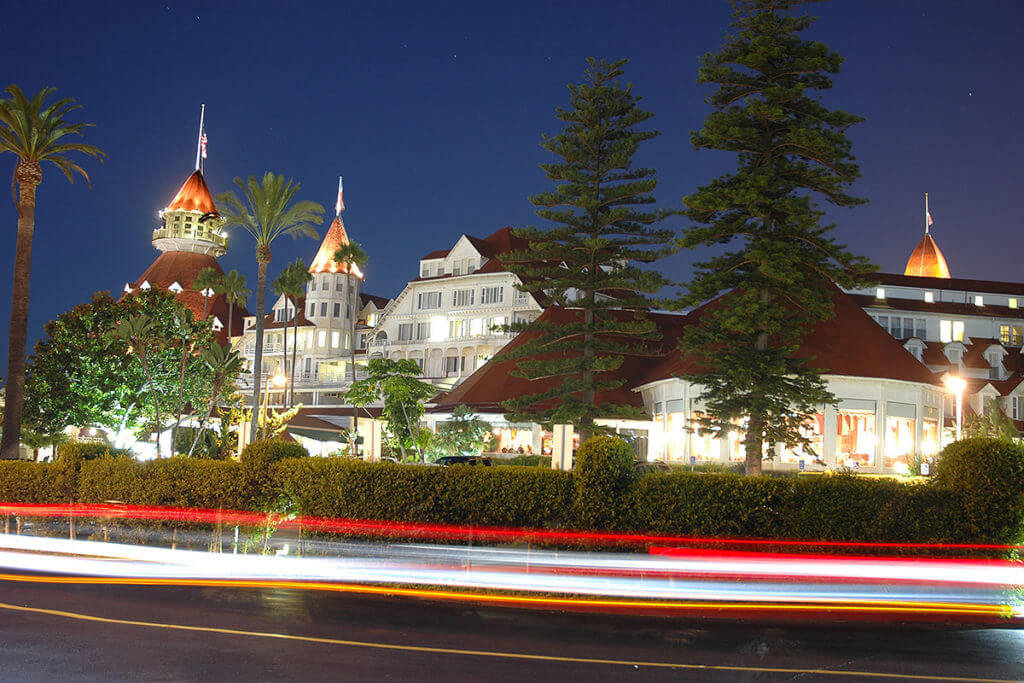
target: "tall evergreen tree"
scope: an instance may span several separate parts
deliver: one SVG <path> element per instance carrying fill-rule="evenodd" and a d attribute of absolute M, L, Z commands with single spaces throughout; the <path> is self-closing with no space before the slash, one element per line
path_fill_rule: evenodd
<path fill-rule="evenodd" d="M 822 224 L 818 197 L 835 206 L 851 207 L 864 202 L 846 192 L 859 173 L 846 130 L 863 119 L 847 112 L 830 110 L 821 103 L 819 92 L 832 88 L 832 75 L 838 73 L 843 58 L 823 44 L 800 36 L 815 19 L 793 12 L 808 0 L 735 0 L 732 32 L 719 52 L 703 56 L 697 82 L 716 86 L 707 99 L 714 109 L 691 139 L 696 148 L 734 152 L 738 166 L 684 199 L 685 213 L 694 223 L 677 243 L 682 248 L 728 245 L 735 248 L 698 264 L 681 304 L 696 305 L 725 293 L 684 337 L 682 348 L 696 357 L 709 372 L 687 378 L 702 385 L 706 416 L 698 425 L 717 434 L 745 427 L 746 474 L 760 474 L 764 444 L 808 445 L 799 428 L 824 403 L 834 402 L 818 372 L 794 355 L 810 327 L 833 315 L 833 283 L 854 286 L 871 267 L 865 258 L 854 255 L 830 236 L 834 224 Z"/>
<path fill-rule="evenodd" d="M 654 324 L 645 317 L 651 296 L 668 283 L 659 272 L 640 267 L 670 254 L 671 231 L 653 227 L 673 212 L 651 207 L 657 182 L 655 170 L 633 165 L 639 145 L 660 133 L 639 128 L 654 115 L 640 108 L 631 86 L 620 83 L 626 60 L 608 62 L 589 59 L 582 84 L 569 85 L 570 107 L 556 109 L 556 118 L 566 123 L 563 133 L 543 138 L 540 146 L 560 159 L 541 165 L 555 189 L 530 197 L 538 216 L 552 223 L 551 227 L 519 229 L 515 234 L 528 240 L 530 247 L 501 257 L 504 265 L 521 279 L 520 290 L 536 294 L 550 304 L 576 310 L 568 322 L 535 321 L 510 325 L 514 331 L 530 331 L 530 340 L 504 357 L 518 359 L 516 374 L 531 380 L 557 378 L 552 388 L 502 403 L 514 421 L 573 424 L 584 440 L 594 432 L 594 418 L 635 416 L 636 410 L 628 405 L 596 405 L 598 392 L 614 389 L 625 381 L 614 374 L 628 354 L 646 353 L 658 335 Z"/>

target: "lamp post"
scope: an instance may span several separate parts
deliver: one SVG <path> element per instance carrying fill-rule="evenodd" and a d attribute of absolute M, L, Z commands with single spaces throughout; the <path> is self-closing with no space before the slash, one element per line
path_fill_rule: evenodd
<path fill-rule="evenodd" d="M 956 417 L 956 440 L 960 441 L 962 433 L 962 403 L 963 393 L 966 387 L 966 381 L 961 377 L 953 375 L 947 375 L 944 379 L 945 386 L 955 395 Z"/>

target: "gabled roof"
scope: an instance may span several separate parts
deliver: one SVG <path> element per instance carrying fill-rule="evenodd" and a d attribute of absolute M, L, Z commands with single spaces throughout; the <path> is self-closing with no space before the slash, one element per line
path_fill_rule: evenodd
<path fill-rule="evenodd" d="M 206 298 L 192 287 L 197 274 L 206 268 L 211 268 L 220 274 L 224 274 L 216 258 L 211 255 L 180 251 L 162 252 L 146 271 L 130 285 L 133 290 L 138 288 L 146 281 L 151 287 L 166 290 L 176 281 L 183 290 L 174 296 L 189 309 L 197 319 L 202 317 Z M 209 320 L 216 316 L 226 328 L 216 334 L 219 343 L 226 343 L 229 307 L 222 293 L 209 298 L 207 312 Z M 244 306 L 235 306 L 231 316 L 231 337 L 242 334 L 245 316 L 250 315 Z"/>
<path fill-rule="evenodd" d="M 947 263 L 941 251 L 930 234 L 926 232 L 909 257 L 904 273 L 907 276 L 949 279 L 950 273 Z"/>
<path fill-rule="evenodd" d="M 361 292 L 359 293 L 361 308 L 372 302 L 379 310 L 383 310 L 391 300 L 390 298 L 370 294 L 365 292 Z"/>
<path fill-rule="evenodd" d="M 911 354 L 901 343 L 882 328 L 848 295 L 833 287 L 834 314 L 832 318 L 817 325 L 807 334 L 796 355 L 807 360 L 809 365 L 824 374 L 900 380 L 931 384 L 937 383 L 934 374 Z M 679 350 L 675 350 L 647 375 L 645 382 L 667 379 L 684 374 L 701 374 L 702 370 L 692 358 L 684 356 Z M 695 321 L 706 315 L 713 315 L 720 299 L 705 304 L 689 314 Z"/>
<path fill-rule="evenodd" d="M 309 273 L 349 273 L 348 266 L 334 261 L 334 254 L 340 247 L 349 243 L 349 239 L 342 220 L 338 215 L 331 224 L 309 268 Z M 357 265 L 352 271 L 355 276 L 362 278 L 362 274 Z"/>
<path fill-rule="evenodd" d="M 174 210 L 197 211 L 202 213 L 219 215 L 211 194 L 200 170 L 195 170 L 187 179 L 165 210 Z"/>
<path fill-rule="evenodd" d="M 434 399 L 435 411 L 445 412 L 459 405 L 467 405 L 477 410 L 502 412 L 500 402 L 508 398 L 538 393 L 559 385 L 562 380 L 556 377 L 532 381 L 512 375 L 517 363 L 513 360 L 504 360 L 508 353 L 522 346 L 537 335 L 529 331 L 518 335 L 493 358 L 482 366 L 449 393 Z M 688 321 L 684 315 L 649 313 L 649 318 L 655 322 L 662 334 L 662 338 L 655 349 L 655 356 L 627 356 L 617 371 L 599 374 L 599 379 L 626 379 L 617 389 L 597 391 L 596 403 L 643 407 L 642 397 L 633 390 L 653 362 L 662 356 L 666 349 L 674 346 L 682 329 Z M 581 319 L 582 310 L 551 306 L 538 319 L 558 325 Z M 628 312 L 607 310 L 606 314 L 626 319 L 632 316 Z"/>
<path fill-rule="evenodd" d="M 293 317 L 283 321 L 277 321 L 275 311 L 273 308 L 265 315 L 264 322 L 264 330 L 287 328 L 292 328 L 295 324 L 295 318 Z M 311 327 L 316 325 L 313 322 L 309 321 L 305 314 L 305 297 L 303 296 L 296 301 L 292 301 L 290 296 L 286 298 L 292 303 L 298 319 L 298 327 Z"/>

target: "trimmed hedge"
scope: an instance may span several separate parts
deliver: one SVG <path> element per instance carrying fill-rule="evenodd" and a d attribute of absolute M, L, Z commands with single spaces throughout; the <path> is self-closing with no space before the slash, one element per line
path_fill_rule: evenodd
<path fill-rule="evenodd" d="M 789 478 L 748 478 L 729 474 L 657 473 L 634 480 L 614 439 L 581 448 L 576 474 L 537 467 L 438 467 L 365 462 L 343 458 L 290 458 L 234 462 L 177 457 L 147 462 L 115 457 L 52 463 L 0 461 L 0 501 L 38 503 L 119 501 L 127 504 L 274 511 L 283 504 L 301 515 L 415 522 L 620 531 L 669 535 L 843 541 L 982 543 L 1015 543 L 1021 540 L 1021 521 L 1024 516 L 1024 464 L 1024 452 L 982 440 L 959 443 L 943 452 L 936 483 L 918 483 L 844 475 Z M 992 472 L 1008 474 L 997 488 L 990 479 L 986 463 L 995 458 Z"/>

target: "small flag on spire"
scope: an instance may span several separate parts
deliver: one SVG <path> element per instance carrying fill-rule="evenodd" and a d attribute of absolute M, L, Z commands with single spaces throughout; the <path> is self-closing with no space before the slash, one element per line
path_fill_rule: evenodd
<path fill-rule="evenodd" d="M 340 216 L 340 213 L 344 211 L 345 209 L 343 198 L 343 187 L 342 176 L 339 176 L 339 180 L 338 193 L 336 205 L 336 215 Z"/>
<path fill-rule="evenodd" d="M 925 194 L 925 204 L 926 222 L 925 233 L 928 234 L 929 233 L 929 229 L 933 222 L 929 209 L 929 199 L 927 191 Z"/>
<path fill-rule="evenodd" d="M 201 158 L 206 159 L 207 157 L 207 136 L 204 131 L 201 136 Z"/>

